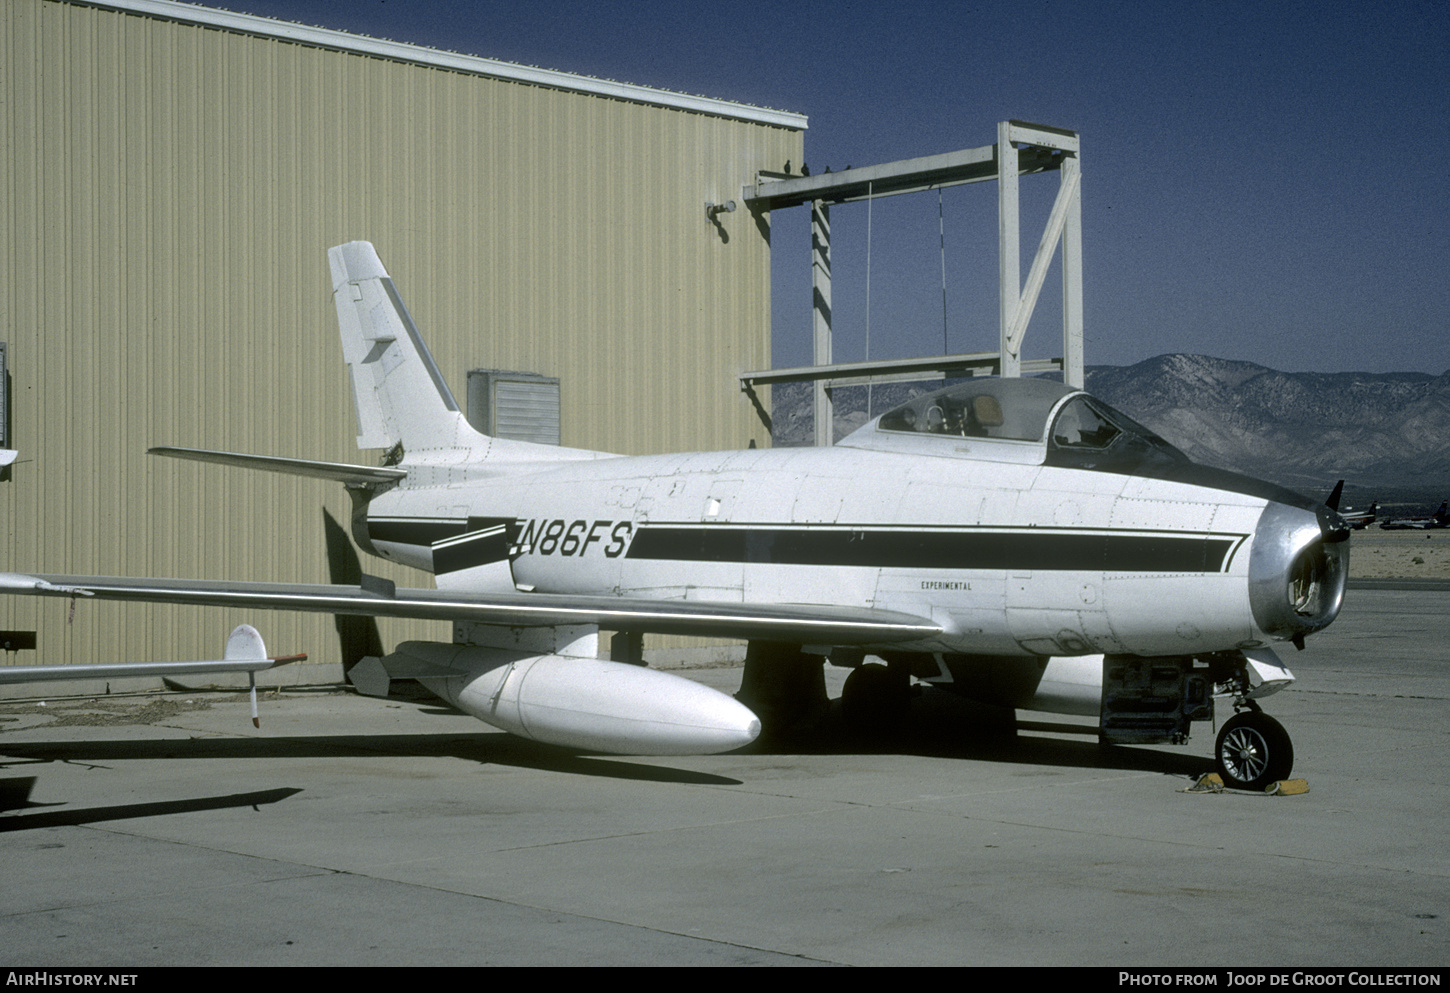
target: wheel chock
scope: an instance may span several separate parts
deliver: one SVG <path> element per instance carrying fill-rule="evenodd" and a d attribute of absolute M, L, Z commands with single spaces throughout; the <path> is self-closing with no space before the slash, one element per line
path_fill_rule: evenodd
<path fill-rule="evenodd" d="M 1290 779 L 1274 782 L 1265 788 L 1265 794 L 1272 796 L 1283 796 L 1303 794 L 1309 792 L 1309 785 L 1305 779 Z"/>
<path fill-rule="evenodd" d="M 1179 791 L 1186 793 L 1220 793 L 1224 791 L 1225 787 L 1221 777 L 1216 773 L 1206 773 L 1199 777 L 1195 784 Z"/>
<path fill-rule="evenodd" d="M 1204 773 L 1193 785 L 1180 790 L 1178 792 L 1199 794 L 1232 792 L 1244 794 L 1249 791 L 1229 790 L 1218 773 Z M 1289 779 L 1274 782 L 1265 787 L 1262 795 L 1277 796 L 1287 796 L 1308 793 L 1310 788 L 1306 779 Z"/>

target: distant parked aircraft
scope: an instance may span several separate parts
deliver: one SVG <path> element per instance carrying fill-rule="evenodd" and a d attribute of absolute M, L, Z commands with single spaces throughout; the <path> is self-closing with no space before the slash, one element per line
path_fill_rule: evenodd
<path fill-rule="evenodd" d="M 1450 525 L 1450 501 L 1444 501 L 1432 516 L 1425 517 L 1402 518 L 1386 520 L 1380 524 L 1380 529 L 1393 530 L 1425 530 L 1445 528 Z"/>
<path fill-rule="evenodd" d="M 1377 520 L 1377 512 L 1378 504 L 1376 500 L 1367 511 L 1355 511 L 1345 510 L 1340 512 L 1340 516 L 1355 530 L 1361 530 Z"/>

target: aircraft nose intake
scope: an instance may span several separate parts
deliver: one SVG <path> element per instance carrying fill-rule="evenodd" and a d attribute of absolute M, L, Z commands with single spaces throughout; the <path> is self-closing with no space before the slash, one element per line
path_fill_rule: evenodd
<path fill-rule="evenodd" d="M 1304 636 L 1322 629 L 1332 622 L 1340 609 L 1347 577 L 1350 529 L 1340 516 L 1324 507 L 1317 512 L 1278 503 L 1269 503 L 1256 527 L 1249 571 L 1250 606 L 1257 625 L 1268 636 L 1301 644 Z"/>

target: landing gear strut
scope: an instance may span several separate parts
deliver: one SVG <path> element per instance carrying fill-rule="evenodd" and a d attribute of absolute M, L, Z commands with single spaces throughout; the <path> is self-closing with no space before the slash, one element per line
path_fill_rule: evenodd
<path fill-rule="evenodd" d="M 1158 657 L 1104 656 L 1100 737 L 1107 744 L 1185 743 L 1193 722 L 1213 720 L 1215 704 L 1232 705 L 1235 715 L 1224 724 L 1215 742 L 1215 763 L 1223 782 L 1232 788 L 1258 791 L 1289 776 L 1293 765 L 1293 749 L 1288 733 L 1280 723 L 1262 712 L 1256 699 L 1287 685 L 1294 678 L 1271 651 L 1260 650 L 1253 652 L 1227 652 L 1199 657 Z"/>
<path fill-rule="evenodd" d="M 859 733 L 874 734 L 889 734 L 899 731 L 908 722 L 911 699 L 910 673 L 905 667 L 875 664 L 861 664 L 849 674 L 842 688 L 841 705 L 843 718 L 848 726 Z"/>
<path fill-rule="evenodd" d="M 748 645 L 741 687 L 735 698 L 752 709 L 761 720 L 763 727 L 762 738 L 770 738 L 785 734 L 796 728 L 811 726 L 828 707 L 821 656 L 802 654 L 800 645 L 751 641 Z"/>
<path fill-rule="evenodd" d="M 1259 791 L 1290 775 L 1293 765 L 1293 747 L 1288 733 L 1279 722 L 1263 713 L 1255 698 L 1286 685 L 1293 677 L 1271 652 L 1244 652 L 1226 675 L 1222 673 L 1217 692 L 1232 699 L 1235 715 L 1224 724 L 1216 740 L 1214 753 L 1217 769 L 1225 784 L 1234 788 Z M 1262 684 L 1256 691 L 1251 669 Z"/>

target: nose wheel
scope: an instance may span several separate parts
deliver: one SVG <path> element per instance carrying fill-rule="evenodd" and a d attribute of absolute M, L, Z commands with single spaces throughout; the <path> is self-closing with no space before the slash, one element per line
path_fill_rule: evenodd
<path fill-rule="evenodd" d="M 1293 764 L 1293 748 L 1289 735 L 1278 721 L 1258 711 L 1248 711 L 1237 715 L 1225 723 L 1216 740 L 1215 757 L 1218 770 L 1226 785 L 1238 789 L 1260 791 L 1272 783 L 1289 777 Z"/>

